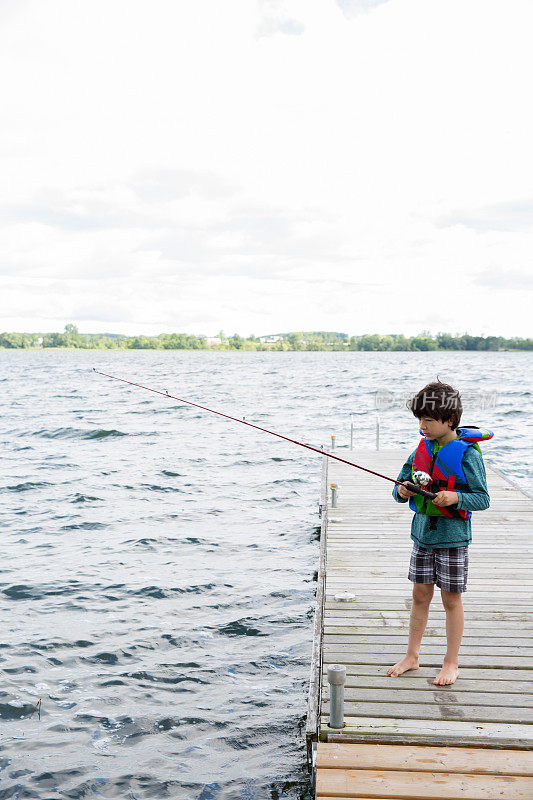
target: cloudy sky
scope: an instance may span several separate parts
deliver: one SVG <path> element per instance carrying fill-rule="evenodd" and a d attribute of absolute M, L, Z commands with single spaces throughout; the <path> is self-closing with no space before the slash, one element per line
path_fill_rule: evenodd
<path fill-rule="evenodd" d="M 263 334 L 291 330 L 336 330 L 350 333 L 442 331 L 531 336 L 533 209 L 533 117 L 531 99 L 533 4 L 530 0 L 249 0 L 0 0 L 0 330 L 53 331 L 73 321 L 81 330 L 152 334 L 166 332 Z"/>

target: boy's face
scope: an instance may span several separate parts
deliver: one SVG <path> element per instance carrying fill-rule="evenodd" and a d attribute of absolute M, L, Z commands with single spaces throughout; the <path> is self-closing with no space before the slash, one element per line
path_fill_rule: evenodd
<path fill-rule="evenodd" d="M 430 417 L 424 416 L 420 418 L 419 423 L 420 429 L 425 437 L 430 440 L 442 438 L 452 430 L 450 421 L 443 422 L 440 420 L 436 420 Z"/>

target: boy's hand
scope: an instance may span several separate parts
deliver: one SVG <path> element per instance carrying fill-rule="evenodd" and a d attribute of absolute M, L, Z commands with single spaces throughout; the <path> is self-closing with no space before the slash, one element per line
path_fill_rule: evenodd
<path fill-rule="evenodd" d="M 416 494 L 412 492 L 405 488 L 408 484 L 408 482 L 404 482 L 403 484 L 398 485 L 397 493 L 401 498 L 406 499 L 410 498 Z"/>
<path fill-rule="evenodd" d="M 458 496 L 457 492 L 453 491 L 448 491 L 444 490 L 437 493 L 435 497 L 432 501 L 434 505 L 442 507 L 453 505 L 458 503 Z"/>

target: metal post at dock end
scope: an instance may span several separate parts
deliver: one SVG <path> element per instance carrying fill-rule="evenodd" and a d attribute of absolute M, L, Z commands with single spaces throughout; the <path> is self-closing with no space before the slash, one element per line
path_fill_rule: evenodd
<path fill-rule="evenodd" d="M 337 500 L 338 484 L 336 484 L 332 483 L 331 485 L 330 483 L 331 495 L 331 507 L 336 509 L 337 505 Z"/>
<path fill-rule="evenodd" d="M 344 718 L 344 687 L 346 679 L 346 667 L 343 665 L 336 664 L 328 666 L 327 673 L 330 692 L 330 709 L 329 728 L 341 729 L 345 727 Z"/>
<path fill-rule="evenodd" d="M 335 434 L 331 434 L 331 449 L 334 450 L 335 448 L 336 435 Z"/>
<path fill-rule="evenodd" d="M 379 451 L 380 441 L 380 423 L 379 414 L 376 419 L 376 450 Z"/>

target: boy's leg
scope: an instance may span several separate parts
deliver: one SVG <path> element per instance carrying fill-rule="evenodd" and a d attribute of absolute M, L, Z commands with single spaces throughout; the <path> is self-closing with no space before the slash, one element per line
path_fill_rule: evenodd
<path fill-rule="evenodd" d="M 449 685 L 454 683 L 457 678 L 459 673 L 458 664 L 458 659 L 459 649 L 462 637 L 464 624 L 464 616 L 461 593 L 441 590 L 442 601 L 446 612 L 446 626 L 447 648 L 442 669 L 433 682 L 435 685 Z"/>
<path fill-rule="evenodd" d="M 466 591 L 468 570 L 468 545 L 456 548 L 440 549 L 435 551 L 436 559 L 436 584 L 441 590 L 442 601 L 446 612 L 446 625 L 447 647 L 442 669 L 435 679 L 433 684 L 440 685 L 449 685 L 454 683 L 459 674 L 458 663 L 458 655 L 464 627 L 464 616 L 461 592 Z"/>
<path fill-rule="evenodd" d="M 413 588 L 413 601 L 410 618 L 409 639 L 406 656 L 393 666 L 388 669 L 388 674 L 394 678 L 409 670 L 419 669 L 419 654 L 421 641 L 426 627 L 429 613 L 429 609 L 434 590 L 434 584 L 428 584 L 414 583 Z"/>

